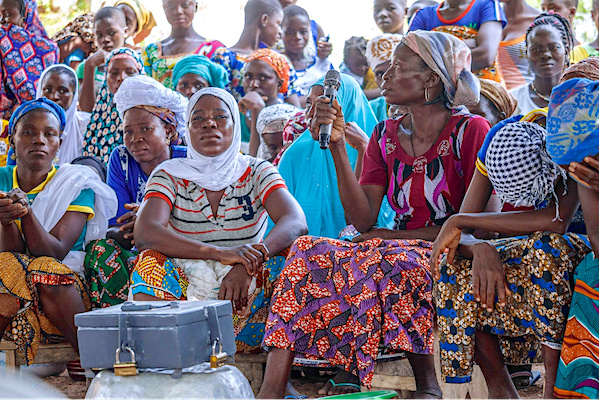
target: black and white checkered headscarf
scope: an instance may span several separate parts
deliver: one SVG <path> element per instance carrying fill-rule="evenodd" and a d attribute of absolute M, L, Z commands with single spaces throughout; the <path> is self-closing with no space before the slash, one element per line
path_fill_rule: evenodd
<path fill-rule="evenodd" d="M 508 203 L 516 207 L 520 206 L 537 207 L 552 195 L 556 202 L 556 219 L 560 219 L 559 214 L 559 199 L 555 192 L 556 179 L 562 177 L 564 185 L 564 196 L 567 192 L 566 179 L 566 173 L 551 159 L 546 150 L 546 130 L 535 123 L 525 122 L 515 122 L 506 125 L 496 133 L 488 147 L 485 160 L 488 176 L 496 192 L 503 204 Z"/>

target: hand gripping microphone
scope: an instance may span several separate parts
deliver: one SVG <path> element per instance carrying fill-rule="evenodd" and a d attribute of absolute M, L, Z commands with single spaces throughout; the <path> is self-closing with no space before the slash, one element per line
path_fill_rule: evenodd
<path fill-rule="evenodd" d="M 324 89 L 324 96 L 328 97 L 330 101 L 329 105 L 331 105 L 336 98 L 338 89 L 339 89 L 341 83 L 340 80 L 340 73 L 335 70 L 330 70 L 326 73 L 323 85 Z M 332 128 L 332 124 L 324 124 L 320 125 L 319 134 L 319 141 L 321 149 L 327 149 L 329 146 Z"/>

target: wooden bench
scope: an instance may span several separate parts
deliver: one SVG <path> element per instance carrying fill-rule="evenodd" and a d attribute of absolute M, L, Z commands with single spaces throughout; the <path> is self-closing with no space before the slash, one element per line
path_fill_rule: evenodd
<path fill-rule="evenodd" d="M 69 343 L 60 343 L 56 344 L 40 344 L 32 364 L 66 363 L 78 359 L 79 355 L 75 351 Z M 6 371 L 19 372 L 20 366 L 26 364 L 25 360 L 18 355 L 17 347 L 13 341 L 2 340 L 0 343 L 0 351 L 4 351 L 6 355 Z"/>
<path fill-rule="evenodd" d="M 417 390 L 412 369 L 407 359 L 401 359 L 392 361 L 376 363 L 372 384 L 373 389 L 389 389 L 398 391 L 403 398 L 407 398 L 411 392 Z M 485 379 L 479 367 L 475 365 L 471 382 L 463 384 L 451 384 L 443 382 L 440 372 L 440 356 L 438 340 L 435 340 L 434 349 L 436 374 L 445 399 L 464 399 L 468 397 L 472 399 L 488 399 L 488 391 Z M 255 394 L 257 394 L 262 384 L 267 357 L 267 353 L 251 354 L 240 353 L 235 355 L 235 365 L 247 378 Z M 363 386 L 362 391 L 369 390 Z"/>

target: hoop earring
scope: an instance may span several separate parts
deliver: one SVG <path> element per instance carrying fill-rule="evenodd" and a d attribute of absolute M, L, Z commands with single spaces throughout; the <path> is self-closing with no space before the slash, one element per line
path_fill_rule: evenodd
<path fill-rule="evenodd" d="M 425 102 L 428 103 L 430 101 L 430 97 L 429 90 L 428 88 L 425 88 L 424 93 L 425 98 Z"/>

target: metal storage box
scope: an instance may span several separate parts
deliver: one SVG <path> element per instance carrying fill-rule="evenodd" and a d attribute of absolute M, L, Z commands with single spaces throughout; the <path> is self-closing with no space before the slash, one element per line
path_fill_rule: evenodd
<path fill-rule="evenodd" d="M 232 307 L 230 301 L 175 301 L 171 302 L 157 301 L 135 301 L 75 315 L 75 324 L 78 328 L 78 338 L 82 368 L 114 368 L 116 351 L 120 349 L 120 362 L 131 360 L 128 348 L 133 351 L 138 368 L 157 368 L 180 369 L 208 361 L 213 353 L 213 346 L 219 353 L 218 341 L 222 347 L 222 351 L 233 357 L 236 351 L 232 315 Z"/>

